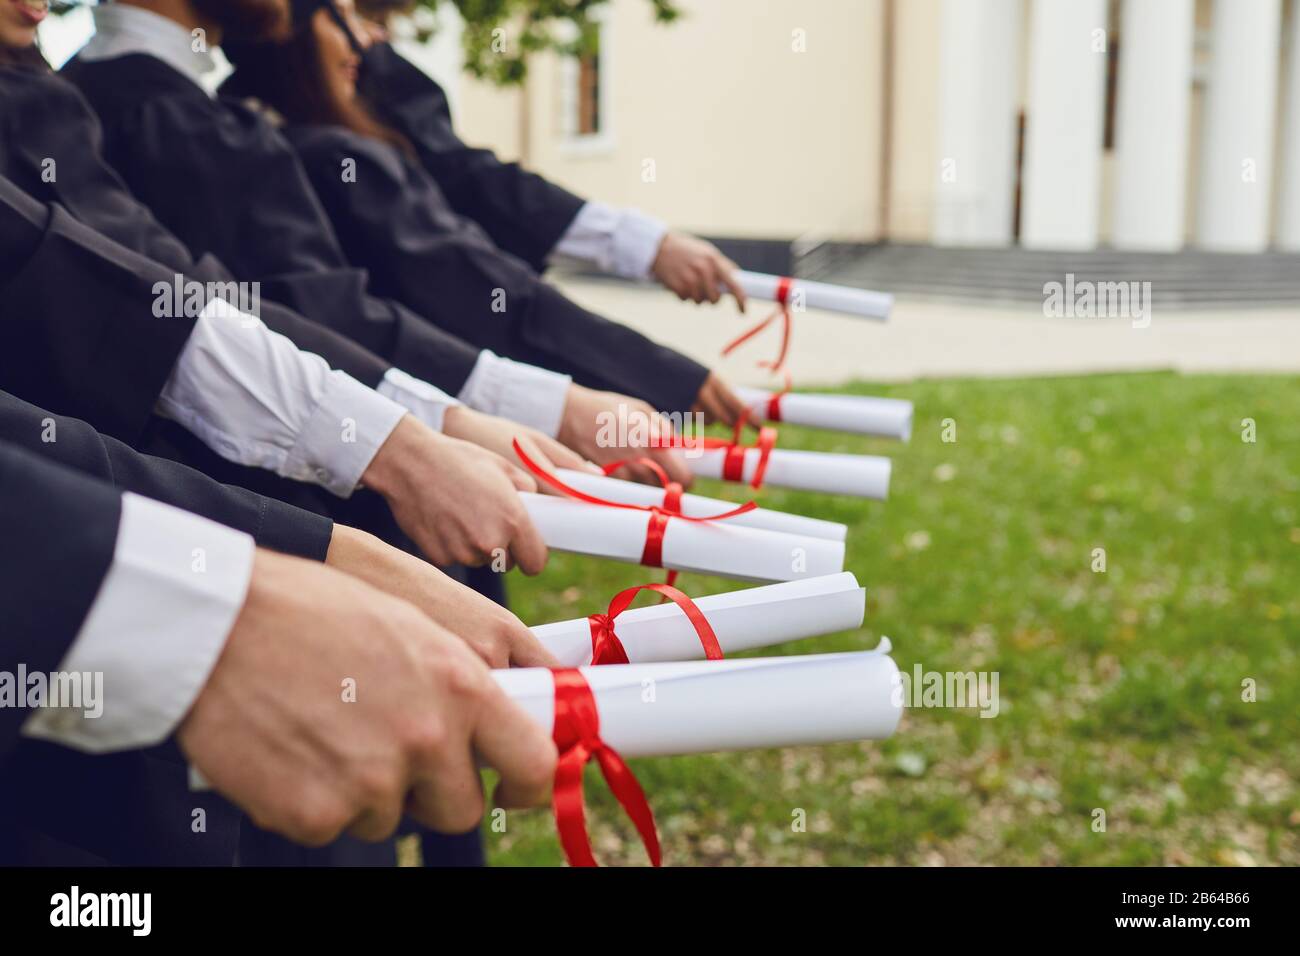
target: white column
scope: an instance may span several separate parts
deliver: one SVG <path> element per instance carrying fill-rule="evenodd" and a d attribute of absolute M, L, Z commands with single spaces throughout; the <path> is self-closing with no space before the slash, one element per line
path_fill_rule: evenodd
<path fill-rule="evenodd" d="M 938 151 L 932 236 L 936 245 L 1006 245 L 1012 242 L 1021 31 L 1021 0 L 944 0 L 940 16 L 941 44 Z"/>
<path fill-rule="evenodd" d="M 1197 241 L 1201 247 L 1213 250 L 1247 252 L 1264 250 L 1268 244 L 1280 23 L 1280 0 L 1215 0 L 1213 8 L 1211 62 L 1206 84 L 1198 202 Z"/>
<path fill-rule="evenodd" d="M 1276 240 L 1277 247 L 1285 251 L 1300 252 L 1300 176 L 1296 175 L 1300 168 L 1300 3 L 1293 2 L 1290 13 L 1288 65 L 1283 104 L 1280 152 L 1283 174 L 1280 178 L 1280 191 Z"/>
<path fill-rule="evenodd" d="M 1112 242 L 1117 248 L 1174 251 L 1184 246 L 1189 127 L 1194 41 L 1195 0 L 1126 0 L 1123 4 L 1115 131 L 1115 187 L 1113 195 Z"/>
<path fill-rule="evenodd" d="M 1029 248 L 1088 249 L 1097 246 L 1107 43 L 1107 0 L 1034 0 L 1031 12 L 1031 43 L 1021 233 L 1022 243 Z"/>

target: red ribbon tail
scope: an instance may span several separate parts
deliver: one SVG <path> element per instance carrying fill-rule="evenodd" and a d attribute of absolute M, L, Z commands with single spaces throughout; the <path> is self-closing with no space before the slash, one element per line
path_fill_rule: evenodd
<path fill-rule="evenodd" d="M 587 831 L 583 790 L 583 770 L 591 755 L 583 745 L 579 744 L 562 754 L 557 765 L 553 794 L 552 805 L 561 846 L 570 865 L 576 867 L 593 867 L 597 865 Z"/>
<path fill-rule="evenodd" d="M 652 865 L 656 867 L 661 867 L 661 851 L 652 810 L 637 779 L 617 752 L 606 746 L 596 752 L 596 756 L 608 786 L 637 829 Z M 589 852 L 590 846 L 584 827 L 583 838 Z"/>

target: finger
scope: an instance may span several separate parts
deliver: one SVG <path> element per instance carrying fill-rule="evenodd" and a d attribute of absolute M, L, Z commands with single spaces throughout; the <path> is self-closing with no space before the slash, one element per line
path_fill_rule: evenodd
<path fill-rule="evenodd" d="M 548 549 L 537 528 L 525 511 L 510 546 L 510 551 L 521 570 L 529 576 L 540 573 L 545 567 L 548 557 Z"/>
<path fill-rule="evenodd" d="M 509 461 L 500 458 L 501 464 L 517 491 L 537 493 L 537 484 L 534 478 L 529 474 Z"/>
<path fill-rule="evenodd" d="M 530 435 L 520 435 L 517 439 L 527 455 L 535 462 L 545 470 L 552 472 L 556 470 L 557 464 L 544 449 L 542 445 Z"/>
<path fill-rule="evenodd" d="M 577 453 L 558 441 L 541 435 L 537 440 L 542 445 L 549 457 L 557 466 L 574 470 L 596 473 L 600 473 L 600 469 Z"/>
<path fill-rule="evenodd" d="M 400 823 L 403 809 L 400 799 L 385 800 L 382 806 L 371 807 L 362 812 L 349 826 L 346 832 L 357 839 L 369 842 L 377 842 L 385 840 L 393 834 Z"/>
<path fill-rule="evenodd" d="M 720 301 L 722 294 L 722 271 L 717 261 L 710 261 L 707 270 L 706 283 L 706 292 L 711 303 L 715 304 Z"/>
<path fill-rule="evenodd" d="M 507 641 L 510 647 L 509 658 L 510 665 L 520 667 L 545 667 L 552 668 L 561 666 L 560 662 L 523 623 L 516 620 L 508 623 Z"/>
<path fill-rule="evenodd" d="M 719 409 L 719 417 L 725 424 L 734 425 L 735 421 L 746 411 L 747 406 L 743 399 L 727 385 L 723 382 L 715 380 L 714 392 Z"/>
<path fill-rule="evenodd" d="M 747 299 L 746 294 L 737 277 L 738 268 L 735 263 L 725 259 L 726 264 L 722 270 L 722 282 L 734 297 L 741 313 L 746 312 Z"/>
<path fill-rule="evenodd" d="M 494 793 L 494 804 L 503 807 L 526 807 L 544 804 L 549 796 L 555 773 L 556 749 L 548 734 L 519 707 L 507 699 L 503 692 L 494 688 L 475 728 L 473 739 L 475 750 L 486 764 L 496 769 L 502 777 Z"/>
<path fill-rule="evenodd" d="M 450 834 L 465 833 L 474 828 L 482 816 L 484 804 L 480 778 L 469 748 L 449 748 L 441 752 L 437 765 L 424 767 L 416 776 L 408 801 L 408 811 L 419 822 L 438 832 Z"/>
<path fill-rule="evenodd" d="M 693 480 L 693 475 L 689 469 L 683 456 L 677 451 L 673 449 L 660 449 L 652 452 L 653 458 L 663 467 L 670 479 L 679 483 L 684 487 L 689 487 Z"/>
<path fill-rule="evenodd" d="M 696 277 L 694 283 L 694 300 L 697 304 L 701 304 L 708 298 L 710 285 L 708 276 L 706 270 L 701 270 L 696 273 Z"/>

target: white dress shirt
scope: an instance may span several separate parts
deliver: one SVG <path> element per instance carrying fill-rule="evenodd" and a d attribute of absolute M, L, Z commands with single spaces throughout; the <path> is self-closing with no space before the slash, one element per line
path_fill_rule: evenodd
<path fill-rule="evenodd" d="M 83 625 L 57 669 L 63 673 L 102 674 L 102 711 L 90 717 L 81 709 L 43 707 L 24 722 L 22 734 L 94 753 L 152 746 L 164 740 L 184 718 L 214 667 L 247 595 L 255 549 L 252 537 L 177 508 L 127 492 L 122 495 L 122 511 L 112 562 Z"/>
<path fill-rule="evenodd" d="M 557 436 L 572 378 L 551 371 L 505 359 L 483 349 L 471 373 L 455 399 L 435 387 L 398 370 L 391 370 L 377 389 L 380 394 L 401 404 L 431 427 L 441 431 L 445 409 L 460 402 L 485 413 L 505 417 L 540 430 L 551 437 Z M 146 9 L 118 4 L 99 4 L 92 11 L 96 32 L 77 55 L 87 61 L 110 59 L 132 53 L 155 56 L 212 95 L 226 72 L 205 45 L 176 21 Z M 601 246 L 600 231 L 609 225 L 609 216 L 603 215 L 578 232 L 575 255 L 584 249 L 593 252 Z M 636 256 L 632 252 L 621 252 L 618 262 L 633 262 Z"/>
<path fill-rule="evenodd" d="M 356 489 L 365 470 L 408 409 L 337 370 L 332 370 L 320 356 L 300 350 L 290 339 L 267 328 L 260 320 L 216 298 L 201 313 L 158 400 L 156 410 L 160 415 L 177 421 L 224 458 L 240 464 L 267 469 L 288 478 L 320 485 L 345 498 Z"/>
<path fill-rule="evenodd" d="M 588 201 L 581 208 L 555 248 L 555 253 L 588 262 L 604 272 L 635 280 L 648 279 L 667 229 L 665 223 L 634 208 L 617 208 L 595 201 Z"/>

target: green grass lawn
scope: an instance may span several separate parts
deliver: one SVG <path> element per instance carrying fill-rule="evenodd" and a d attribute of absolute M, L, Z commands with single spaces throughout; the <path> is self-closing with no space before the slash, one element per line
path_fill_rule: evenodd
<path fill-rule="evenodd" d="M 860 385 L 844 391 L 909 398 L 916 406 L 914 437 L 909 445 L 783 426 L 783 447 L 886 454 L 895 459 L 890 501 L 873 502 L 764 489 L 759 501 L 769 507 L 849 524 L 848 565 L 868 591 L 864 628 L 771 649 L 770 654 L 867 649 L 888 634 L 900 669 L 998 671 L 1001 713 L 983 720 L 972 710 L 910 709 L 891 741 L 632 762 L 656 812 L 667 864 L 1300 864 L 1300 378 L 1143 374 L 1026 380 L 922 382 L 898 387 Z M 600 611 L 620 587 L 660 578 L 661 573 L 557 553 L 540 579 L 511 578 L 513 609 L 530 624 Z M 509 813 L 504 834 L 484 829 L 493 864 L 556 864 L 563 861 L 548 812 Z M 592 767 L 586 788 L 594 843 L 603 863 L 644 863 L 644 852 Z M 687 575 L 680 586 L 695 596 L 741 587 L 735 581 Z M 698 491 L 741 500 L 743 489 L 702 482 Z M 1242 419 L 1255 420 L 1258 440 L 1244 443 Z M 943 420 L 955 420 L 957 441 L 942 441 Z M 1257 701 L 1242 701 L 1244 679 L 1255 681 Z M 1105 548 L 1105 573 L 1092 570 L 1095 548 Z M 806 832 L 792 832 L 796 808 L 806 812 Z M 1105 810 L 1105 832 L 1093 831 L 1096 808 Z"/>

